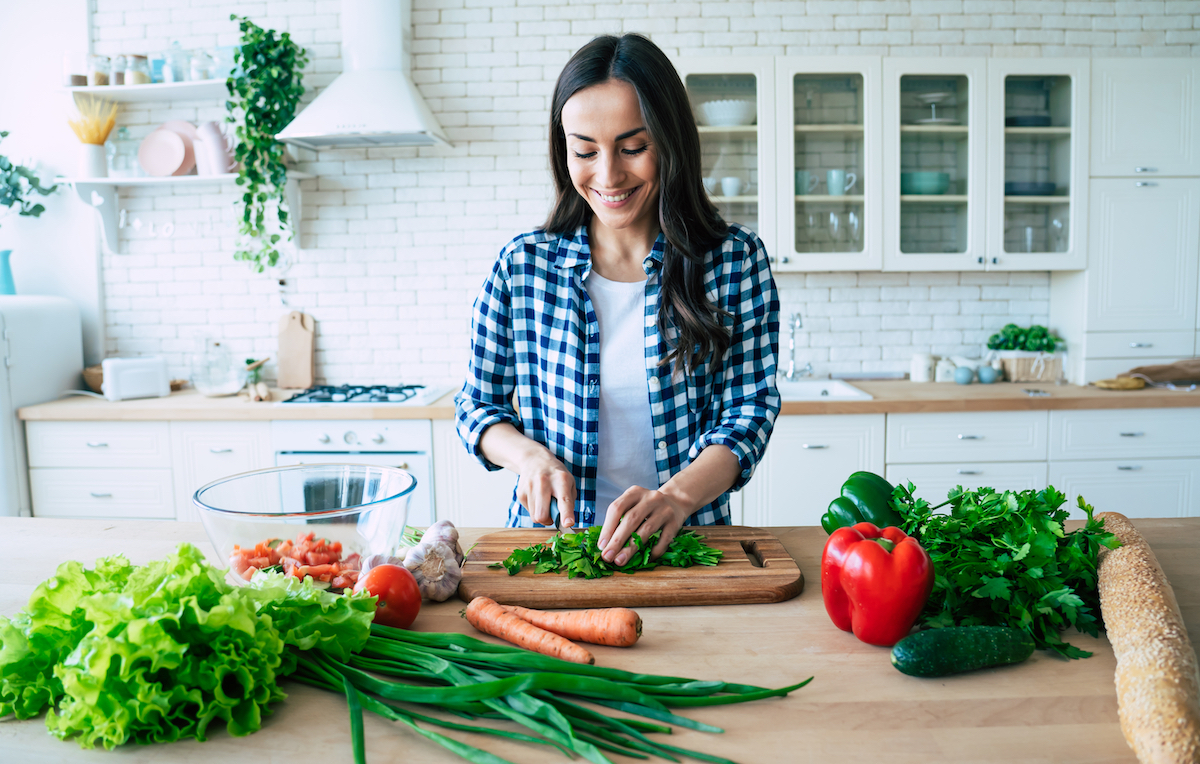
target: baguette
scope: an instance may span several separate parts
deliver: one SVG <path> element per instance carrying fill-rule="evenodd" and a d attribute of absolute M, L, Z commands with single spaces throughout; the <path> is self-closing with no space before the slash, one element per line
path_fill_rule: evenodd
<path fill-rule="evenodd" d="M 1200 762 L 1200 674 L 1176 598 L 1151 548 L 1126 516 L 1111 511 L 1096 515 L 1105 520 L 1105 530 L 1114 533 L 1123 545 L 1116 550 L 1101 549 L 1098 567 L 1098 584 L 1103 620 L 1117 660 L 1115 677 L 1120 725 L 1125 738 L 1142 764 L 1195 764 Z"/>

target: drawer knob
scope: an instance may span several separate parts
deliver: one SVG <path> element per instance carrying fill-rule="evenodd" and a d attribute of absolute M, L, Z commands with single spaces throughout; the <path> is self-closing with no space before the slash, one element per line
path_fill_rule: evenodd
<path fill-rule="evenodd" d="M 318 441 L 322 443 L 326 443 L 326 444 L 331 442 L 331 438 L 328 434 L 324 434 L 318 438 Z"/>
<path fill-rule="evenodd" d="M 828 449 L 830 446 L 823 444 L 808 444 L 806 443 L 801 445 L 803 449 Z"/>
<path fill-rule="evenodd" d="M 1156 182 L 1140 181 L 1136 181 L 1135 184 L 1136 187 L 1154 187 L 1158 185 Z"/>
<path fill-rule="evenodd" d="M 108 447 L 108 444 L 104 442 L 87 442 L 86 445 L 90 448 L 101 448 Z"/>
<path fill-rule="evenodd" d="M 984 439 L 983 436 L 963 434 L 960 434 L 956 437 L 961 440 L 980 440 Z"/>
<path fill-rule="evenodd" d="M 378 444 L 382 444 L 386 438 L 381 434 L 377 433 L 371 439 L 373 443 Z"/>
<path fill-rule="evenodd" d="M 1150 167 L 1135 167 L 1135 173 L 1139 173 L 1156 172 L 1156 168 Z"/>
<path fill-rule="evenodd" d="M 217 454 L 226 453 L 230 453 L 234 450 L 231 448 L 210 448 L 210 453 Z"/>
<path fill-rule="evenodd" d="M 982 474 L 982 471 L 977 470 L 973 470 L 957 469 L 957 474 L 964 475 L 977 475 Z"/>
<path fill-rule="evenodd" d="M 1116 469 L 1123 471 L 1137 471 L 1143 468 L 1139 465 L 1119 465 Z"/>
<path fill-rule="evenodd" d="M 1121 432 L 1119 437 L 1140 437 L 1144 436 L 1144 432 L 1136 431 L 1138 432 Z"/>
<path fill-rule="evenodd" d="M 1132 342 L 1128 344 L 1130 348 L 1149 348 L 1153 347 L 1153 343 Z"/>
<path fill-rule="evenodd" d="M 93 491 L 89 493 L 92 497 L 99 498 L 111 498 L 112 496 L 111 492 L 99 492 Z"/>

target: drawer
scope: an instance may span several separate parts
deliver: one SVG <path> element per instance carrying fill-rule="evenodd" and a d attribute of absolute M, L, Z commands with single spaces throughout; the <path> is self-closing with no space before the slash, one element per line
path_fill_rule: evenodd
<path fill-rule="evenodd" d="M 182 521 L 199 521 L 198 512 L 192 502 L 192 496 L 199 487 L 218 479 L 240 473 L 274 466 L 274 455 L 270 448 L 270 422 L 232 422 L 171 422 L 173 472 L 175 487 L 176 518 Z"/>
<path fill-rule="evenodd" d="M 1077 507 L 1076 497 L 1080 495 L 1098 511 L 1116 511 L 1131 517 L 1171 517 L 1200 516 L 1200 459 L 1123 459 L 1086 462 L 1051 462 L 1049 466 L 1049 483 L 1066 495 L 1072 518 L 1081 519 L 1086 516 Z"/>
<path fill-rule="evenodd" d="M 1047 454 L 1047 411 L 1017 411 L 1013 412 L 971 412 L 892 414 L 887 415 L 886 463 L 917 463 L 1011 461 L 1045 461 Z"/>
<path fill-rule="evenodd" d="M 1190 357 L 1193 351 L 1195 342 L 1195 332 L 1191 331 L 1181 332 L 1090 332 L 1085 335 L 1086 355 L 1090 358 L 1144 358 L 1170 356 L 1179 358 Z"/>
<path fill-rule="evenodd" d="M 33 513 L 34 517 L 175 519 L 171 471 L 167 469 L 74 469 L 37 468 L 29 470 Z"/>
<path fill-rule="evenodd" d="M 1050 435 L 1049 458 L 1053 460 L 1118 459 L 1134 457 L 1200 457 L 1200 408 L 1144 409 L 1050 411 Z"/>
<path fill-rule="evenodd" d="M 98 468 L 103 467 L 134 468 L 170 468 L 169 422 L 127 422 L 73 421 L 69 422 L 28 422 L 26 431 L 30 467 Z"/>
<path fill-rule="evenodd" d="M 1047 463 L 1043 461 L 1033 462 L 1012 462 L 933 464 L 888 464 L 885 477 L 894 484 L 906 484 L 911 481 L 916 488 L 915 495 L 926 500 L 935 506 L 945 501 L 949 492 L 959 485 L 968 490 L 974 490 L 984 486 L 1000 491 L 1011 490 L 1044 489 L 1047 484 Z"/>

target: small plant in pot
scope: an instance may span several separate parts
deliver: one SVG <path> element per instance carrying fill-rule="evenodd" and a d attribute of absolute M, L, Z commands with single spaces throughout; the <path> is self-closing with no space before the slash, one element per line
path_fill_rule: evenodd
<path fill-rule="evenodd" d="M 6 213 L 0 213 L 0 219 L 14 212 L 21 216 L 37 218 L 46 210 L 41 203 L 34 203 L 30 197 L 36 193 L 46 197 L 57 189 L 57 185 L 42 186 L 36 174 L 32 169 L 16 163 L 6 156 L 0 154 L 0 207 L 8 208 Z M 11 250 L 0 249 L 0 294 L 16 294 L 9 261 Z M 10 133 L 0 130 L 0 141 Z"/>
<path fill-rule="evenodd" d="M 1056 352 L 1064 347 L 1065 342 L 1042 325 L 1035 325 L 1025 328 L 1010 323 L 988 339 L 987 348 L 994 351 L 1003 364 L 1006 377 L 1012 382 L 1041 381 L 1056 381 L 1062 372 L 1062 359 Z"/>

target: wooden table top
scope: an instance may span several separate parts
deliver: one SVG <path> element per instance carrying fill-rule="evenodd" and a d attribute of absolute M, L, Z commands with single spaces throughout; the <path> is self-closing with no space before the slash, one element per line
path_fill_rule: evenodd
<path fill-rule="evenodd" d="M 785 698 L 731 706 L 680 710 L 684 715 L 726 728 L 724 735 L 677 730 L 671 743 L 744 762 L 848 762 L 884 759 L 890 762 L 1134 762 L 1119 730 L 1113 676 L 1116 661 L 1107 640 L 1069 633 L 1067 641 L 1097 653 L 1090 659 L 1067 662 L 1040 651 L 1024 664 L 947 678 L 921 679 L 904 676 L 890 667 L 888 650 L 864 644 L 830 624 L 820 597 L 818 560 L 826 535 L 818 528 L 772 528 L 804 570 L 809 581 L 799 598 L 776 604 L 638 609 L 645 623 L 644 637 L 633 649 L 590 647 L 600 666 L 781 687 L 814 675 L 813 683 Z M 207 742 L 125 747 L 113 753 L 86 751 L 48 735 L 42 720 L 0 721 L 0 760 L 23 762 L 171 762 L 216 761 L 295 762 L 319 749 L 322 762 L 352 762 L 348 718 L 344 698 L 287 681 L 287 695 L 259 732 L 240 739 L 216 731 Z M 122 552 L 137 564 L 165 556 L 180 542 L 189 541 L 212 554 L 201 524 L 139 521 L 119 522 L 0 518 L 0 536 L 6 540 L 10 571 L 0 589 L 0 613 L 10 614 L 23 607 L 33 588 L 68 558 L 90 564 L 96 557 Z M 1200 631 L 1200 518 L 1135 520 L 1152 545 L 1175 590 L 1193 641 Z M 368 714 L 365 720 L 368 761 L 449 762 L 462 760 L 402 727 Z M 559 762 L 562 755 L 541 747 L 451 733 L 514 762 Z M 414 626 L 423 631 L 474 632 L 458 613 L 463 603 L 455 599 L 425 606 Z M 488 530 L 463 529 L 466 544 Z"/>

